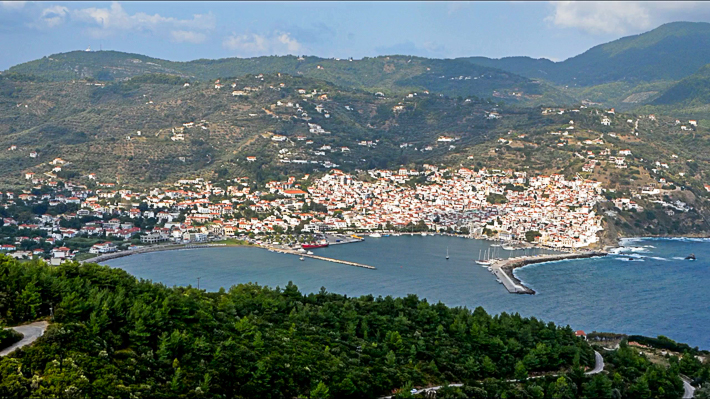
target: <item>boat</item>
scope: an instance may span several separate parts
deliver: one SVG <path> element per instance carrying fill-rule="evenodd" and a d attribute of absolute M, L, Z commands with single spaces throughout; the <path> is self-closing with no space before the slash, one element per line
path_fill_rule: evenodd
<path fill-rule="evenodd" d="M 313 255 L 314 253 L 311 251 L 310 251 L 305 252 L 309 255 Z"/>
<path fill-rule="evenodd" d="M 503 246 L 502 249 L 510 251 L 516 250 L 517 248 L 510 246 Z"/>
<path fill-rule="evenodd" d="M 302 261 L 304 261 L 306 259 L 302 256 L 300 256 L 299 260 Z"/>
<path fill-rule="evenodd" d="M 421 232 L 421 236 L 425 237 L 426 235 L 427 237 L 427 233 L 423 232 L 422 234 Z"/>
<path fill-rule="evenodd" d="M 448 246 L 447 249 L 446 260 L 450 259 L 449 258 Z"/>
<path fill-rule="evenodd" d="M 501 247 L 501 244 L 492 244 L 489 246 L 494 247 Z"/>
<path fill-rule="evenodd" d="M 489 258 L 489 250 L 487 251 L 485 259 L 481 257 L 481 250 L 479 250 L 479 259 L 475 262 L 478 264 L 484 267 L 488 267 L 488 266 L 492 265 L 492 261 Z"/>
<path fill-rule="evenodd" d="M 696 260 L 696 258 L 694 254 L 691 254 L 684 259 L 686 260 Z"/>
<path fill-rule="evenodd" d="M 368 236 L 371 238 L 381 238 L 382 236 L 381 234 L 377 233 L 372 233 Z"/>
<path fill-rule="evenodd" d="M 501 278 L 496 278 L 496 281 L 501 284 L 503 284 L 503 282 L 499 279 Z"/>
<path fill-rule="evenodd" d="M 310 249 L 327 247 L 330 245 L 326 242 L 327 243 L 318 243 L 302 244 L 302 248 L 305 249 Z"/>

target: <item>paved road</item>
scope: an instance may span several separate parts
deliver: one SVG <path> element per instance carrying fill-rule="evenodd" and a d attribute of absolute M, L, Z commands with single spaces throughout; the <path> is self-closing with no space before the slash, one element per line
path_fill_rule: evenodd
<path fill-rule="evenodd" d="M 4 356 L 9 354 L 15 350 L 15 349 L 29 345 L 35 341 L 41 336 L 43 335 L 49 324 L 47 321 L 40 321 L 20 326 L 10 327 L 10 328 L 23 334 L 24 336 L 21 340 L 7 348 L 0 351 L 0 356 Z"/>
<path fill-rule="evenodd" d="M 685 377 L 681 377 L 682 380 L 684 385 L 684 392 L 683 399 L 690 399 L 694 398 L 694 396 L 695 388 L 691 385 L 689 380 Z"/>
<path fill-rule="evenodd" d="M 600 373 L 604 368 L 604 361 L 602 356 L 599 352 L 595 351 L 595 365 L 594 369 L 589 371 L 584 374 L 588 375 L 592 375 Z"/>
<path fill-rule="evenodd" d="M 587 375 L 592 375 L 597 374 L 603 371 L 605 366 L 604 361 L 602 356 L 599 352 L 595 351 L 595 368 L 585 373 Z M 416 394 L 423 393 L 432 391 L 436 391 L 442 388 L 444 386 L 433 386 L 435 387 L 424 388 L 412 393 Z M 533 377 L 528 378 L 533 379 L 546 377 L 553 376 L 557 376 L 557 374 L 550 375 L 544 375 Z M 460 387 L 464 384 L 451 384 L 448 386 L 455 387 Z M 378 399 L 388 399 L 392 398 L 392 396 L 385 396 Z M 507 382 L 517 382 L 517 380 L 507 380 Z M 691 384 L 686 384 L 686 393 L 689 385 Z M 686 398 L 693 398 L 692 394 Z M 694 390 L 691 385 L 690 388 Z M 684 399 L 687 397 L 684 395 Z M 684 384 L 686 383 L 684 379 Z"/>

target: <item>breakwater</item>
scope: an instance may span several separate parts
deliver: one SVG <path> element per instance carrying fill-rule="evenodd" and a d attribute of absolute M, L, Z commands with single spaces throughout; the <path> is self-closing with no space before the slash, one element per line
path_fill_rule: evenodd
<path fill-rule="evenodd" d="M 586 251 L 584 252 L 579 252 L 549 255 L 525 256 L 496 261 L 491 266 L 491 271 L 497 277 L 510 293 L 523 294 L 535 294 L 534 290 L 526 286 L 512 274 L 514 269 L 537 263 L 551 262 L 555 261 L 588 258 L 607 255 L 607 253 L 602 251 Z"/>

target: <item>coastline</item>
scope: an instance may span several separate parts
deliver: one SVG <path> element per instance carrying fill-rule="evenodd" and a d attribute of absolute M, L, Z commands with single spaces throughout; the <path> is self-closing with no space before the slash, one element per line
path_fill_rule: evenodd
<path fill-rule="evenodd" d="M 514 270 L 520 268 L 533 264 L 545 263 L 564 260 L 582 259 L 609 255 L 603 251 L 586 251 L 584 252 L 568 253 L 549 255 L 541 255 L 513 258 L 496 262 L 491 266 L 493 275 L 496 275 L 510 293 L 535 295 L 536 291 L 528 287 L 519 279 L 514 275 Z"/>
<path fill-rule="evenodd" d="M 141 254 L 166 251 L 186 249 L 198 249 L 218 247 L 250 247 L 254 245 L 246 244 L 225 243 L 215 242 L 216 243 L 194 244 L 167 244 L 141 248 L 134 250 L 121 251 L 100 255 L 80 261 L 80 263 L 97 263 L 128 256 L 136 254 Z"/>

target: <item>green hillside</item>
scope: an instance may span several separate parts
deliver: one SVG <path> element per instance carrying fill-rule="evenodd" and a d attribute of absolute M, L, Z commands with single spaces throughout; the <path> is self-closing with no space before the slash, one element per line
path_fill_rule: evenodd
<path fill-rule="evenodd" d="M 666 24 L 648 32 L 623 38 L 594 47 L 579 55 L 560 62 L 554 62 L 544 59 L 534 59 L 527 57 L 510 57 L 499 59 L 490 59 L 483 57 L 465 58 L 470 62 L 484 66 L 497 68 L 531 78 L 541 78 L 559 85 L 580 86 L 590 86 L 619 81 L 626 81 L 634 83 L 681 79 L 693 73 L 703 65 L 710 63 L 710 23 L 675 22 Z"/>
<path fill-rule="evenodd" d="M 451 152 L 489 139 L 514 127 L 534 126 L 526 112 L 504 112 L 502 120 L 488 119 L 488 113 L 498 109 L 494 103 L 474 98 L 453 98 L 420 92 L 394 97 L 385 97 L 359 90 L 344 88 L 319 80 L 281 74 L 221 79 L 224 86 L 218 90 L 213 82 L 194 82 L 187 88 L 183 82 L 165 75 L 140 76 L 127 81 L 104 84 L 90 81 L 34 82 L 0 79 L 0 146 L 18 148 L 0 152 L 0 177 L 6 184 L 22 182 L 24 170 L 47 174 L 51 168 L 47 163 L 58 156 L 70 162 L 61 173 L 80 176 L 93 172 L 100 178 L 135 184 L 155 183 L 180 176 L 226 169 L 235 174 L 246 174 L 259 179 L 273 178 L 293 170 L 308 172 L 328 161 L 346 170 L 393 166 L 414 161 L 440 158 Z M 454 149 L 437 141 L 442 134 L 458 138 Z M 272 140 L 274 135 L 286 137 L 284 142 Z M 246 162 L 247 156 L 256 156 L 258 161 Z M 188 127 L 182 125 L 191 122 L 196 125 Z"/>
<path fill-rule="evenodd" d="M 292 284 L 273 289 L 245 283 L 210 293 L 189 286 L 172 288 L 135 278 L 122 270 L 91 264 L 66 263 L 54 268 L 34 261 L 24 264 L 0 254 L 0 316 L 11 324 L 51 317 L 52 324 L 37 342 L 0 359 L 0 397 L 152 398 L 322 398 L 367 399 L 396 393 L 396 398 L 413 398 L 411 388 L 456 383 L 464 386 L 443 388 L 436 397 L 475 398 L 503 397 L 536 398 L 552 397 L 585 398 L 617 397 L 637 398 L 636 392 L 663 392 L 654 398 L 675 399 L 684 389 L 678 373 L 705 375 L 706 367 L 686 361 L 670 367 L 655 365 L 623 342 L 620 351 L 605 355 L 612 374 L 584 375 L 595 363 L 594 348 L 569 328 L 514 314 L 488 315 L 484 309 L 452 308 L 411 295 L 401 298 L 364 296 L 351 298 L 322 290 L 315 294 L 303 294 Z"/>
<path fill-rule="evenodd" d="M 710 103 L 710 64 L 704 66 L 694 74 L 683 79 L 666 90 L 656 99 L 650 105 L 664 105 L 691 106 L 706 105 Z"/>
<path fill-rule="evenodd" d="M 54 55 L 12 67 L 6 73 L 13 75 L 28 75 L 51 81 L 64 81 L 91 78 L 106 82 L 123 80 L 147 73 L 160 73 L 171 74 L 194 80 L 209 80 L 232 76 L 281 73 L 324 80 L 342 86 L 361 89 L 373 92 L 381 91 L 387 94 L 402 93 L 414 90 L 426 90 L 451 96 L 463 96 L 496 97 L 508 101 L 530 104 L 553 103 L 572 103 L 572 99 L 549 86 L 511 73 L 458 60 L 440 60 L 406 56 L 387 56 L 354 60 L 323 59 L 318 57 L 268 56 L 244 59 L 240 58 L 229 58 L 214 60 L 198 60 L 187 62 L 176 62 L 156 59 L 140 55 L 109 51 L 92 52 L 76 51 Z"/>

